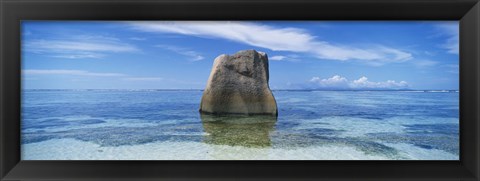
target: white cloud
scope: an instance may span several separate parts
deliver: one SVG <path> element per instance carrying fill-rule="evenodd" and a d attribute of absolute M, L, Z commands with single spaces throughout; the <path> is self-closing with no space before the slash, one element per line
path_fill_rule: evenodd
<path fill-rule="evenodd" d="M 459 26 L 458 22 L 450 22 L 446 23 L 443 23 L 439 25 L 437 25 L 438 30 L 440 31 L 439 33 L 447 37 L 447 38 L 444 43 L 440 45 L 442 48 L 447 49 L 447 52 L 453 54 L 459 54 Z"/>
<path fill-rule="evenodd" d="M 398 82 L 393 80 L 389 80 L 382 82 L 375 82 L 369 81 L 367 77 L 363 76 L 356 80 L 350 81 L 346 78 L 338 75 L 336 75 L 330 78 L 322 79 L 318 77 L 313 77 L 309 82 L 314 84 L 315 89 L 316 88 L 329 88 L 352 89 L 397 89 L 408 88 L 409 84 L 405 81 L 402 81 Z"/>
<path fill-rule="evenodd" d="M 66 75 L 85 76 L 105 77 L 114 77 L 125 76 L 125 74 L 113 73 L 102 73 L 92 72 L 81 70 L 70 70 L 54 69 L 48 70 L 30 69 L 25 69 L 27 70 L 22 70 L 22 74 L 27 75 Z"/>
<path fill-rule="evenodd" d="M 185 21 L 158 21 L 156 22 L 132 22 L 131 25 L 136 29 L 142 31 L 150 32 L 173 33 L 203 37 L 204 36 L 226 39 L 259 47 L 264 47 L 273 50 L 300 51 L 305 51 L 309 47 L 305 47 L 314 37 L 300 29 L 292 28 L 275 28 L 268 26 L 245 22 L 221 22 L 197 21 L 193 22 Z"/>
<path fill-rule="evenodd" d="M 75 59 L 82 58 L 101 58 L 107 55 L 105 54 L 108 53 L 135 52 L 139 50 L 132 45 L 124 43 L 119 40 L 115 38 L 102 36 L 71 36 L 73 37 L 54 39 L 41 39 L 29 40 L 24 43 L 23 47 L 25 51 L 30 52 L 47 55 L 52 57 L 61 58 Z"/>
<path fill-rule="evenodd" d="M 375 64 L 381 64 L 393 62 L 402 62 L 411 58 L 411 54 L 400 50 L 380 45 L 357 47 L 353 47 L 345 45 L 335 45 L 328 42 L 318 40 L 315 36 L 302 29 L 294 28 L 281 28 L 254 23 L 244 22 L 214 22 L 206 21 L 202 22 L 176 21 L 159 21 L 153 22 L 131 22 L 129 23 L 135 30 L 147 32 L 162 33 L 170 33 L 202 37 L 219 38 L 246 44 L 252 46 L 266 48 L 275 51 L 286 51 L 308 53 L 320 59 L 345 60 L 364 60 L 378 62 Z"/>
<path fill-rule="evenodd" d="M 283 61 L 296 62 L 300 61 L 300 56 L 296 54 L 291 54 L 287 55 L 276 55 L 268 58 L 269 60 L 278 61 Z"/>
<path fill-rule="evenodd" d="M 167 45 L 157 45 L 154 47 L 157 47 L 165 49 L 176 53 L 182 55 L 186 56 L 190 58 L 190 60 L 195 61 L 203 60 L 204 58 L 201 54 L 195 51 L 193 51 L 187 48 L 175 46 Z"/>
<path fill-rule="evenodd" d="M 122 80 L 131 81 L 160 81 L 165 80 L 161 77 L 128 77 L 130 78 L 125 78 Z"/>
<path fill-rule="evenodd" d="M 391 89 L 406 88 L 408 87 L 408 83 L 405 81 L 395 82 L 397 81 L 392 80 L 388 80 L 384 82 L 375 82 L 369 81 L 367 77 L 363 76 L 362 77 L 358 79 L 351 82 L 350 86 L 351 88 L 376 89 Z"/>
<path fill-rule="evenodd" d="M 313 83 L 314 83 L 318 86 L 322 87 L 337 88 L 348 88 L 349 86 L 348 80 L 344 77 L 338 76 L 340 75 L 336 75 L 334 76 L 326 79 L 322 79 L 318 77 L 314 77 L 309 81 Z"/>
<path fill-rule="evenodd" d="M 82 52 L 78 51 L 78 52 L 67 53 L 67 52 L 51 55 L 51 57 L 59 58 L 72 59 L 92 58 L 101 58 L 105 57 L 105 54 L 98 53 L 92 52 Z"/>
<path fill-rule="evenodd" d="M 288 57 L 284 56 L 273 56 L 268 58 L 270 59 L 268 60 L 272 60 L 279 61 L 283 60 Z"/>

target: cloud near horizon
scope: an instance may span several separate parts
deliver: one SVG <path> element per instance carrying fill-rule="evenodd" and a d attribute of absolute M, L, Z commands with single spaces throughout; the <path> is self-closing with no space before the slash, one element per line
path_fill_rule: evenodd
<path fill-rule="evenodd" d="M 401 50 L 381 45 L 367 45 L 359 47 L 338 44 L 334 44 L 324 41 L 319 40 L 305 30 L 297 28 L 281 28 L 249 22 L 225 22 L 197 21 L 193 22 L 185 21 L 178 22 L 170 21 L 150 21 L 148 22 L 129 22 L 128 24 L 135 30 L 144 32 L 159 33 L 168 33 L 202 37 L 216 38 L 228 40 L 253 46 L 260 47 L 276 51 L 287 51 L 299 53 L 307 53 L 319 59 L 324 59 L 344 61 L 349 60 L 361 60 L 373 65 L 381 65 L 387 63 L 403 62 L 413 58 L 412 54 Z M 280 56 L 272 60 L 282 60 Z"/>
<path fill-rule="evenodd" d="M 334 75 L 333 77 L 322 79 L 319 77 L 314 77 L 309 80 L 310 85 L 314 88 L 337 89 L 404 89 L 409 87 L 409 85 L 406 81 L 402 81 L 398 82 L 393 80 L 389 80 L 382 82 L 375 82 L 369 81 L 367 77 L 363 76 L 358 79 L 351 81 L 344 77 L 338 75 Z"/>

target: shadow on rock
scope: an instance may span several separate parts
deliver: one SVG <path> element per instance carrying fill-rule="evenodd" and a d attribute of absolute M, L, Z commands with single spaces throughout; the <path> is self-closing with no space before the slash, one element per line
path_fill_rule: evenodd
<path fill-rule="evenodd" d="M 210 144 L 221 145 L 252 147 L 267 147 L 271 146 L 270 134 L 274 129 L 275 124 L 277 120 L 277 116 L 263 115 L 248 116 L 234 115 L 216 115 L 200 114 L 204 130 L 207 134 L 204 138 L 204 142 Z"/>

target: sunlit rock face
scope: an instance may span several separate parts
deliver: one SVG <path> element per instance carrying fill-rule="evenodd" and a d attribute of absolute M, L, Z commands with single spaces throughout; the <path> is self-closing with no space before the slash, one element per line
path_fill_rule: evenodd
<path fill-rule="evenodd" d="M 220 55 L 215 60 L 205 89 L 202 98 L 200 106 L 200 112 L 219 115 L 230 114 L 257 115 L 277 115 L 277 107 L 275 99 L 268 85 L 269 77 L 268 57 L 265 53 L 252 50 L 244 50 L 238 52 L 233 55 Z"/>

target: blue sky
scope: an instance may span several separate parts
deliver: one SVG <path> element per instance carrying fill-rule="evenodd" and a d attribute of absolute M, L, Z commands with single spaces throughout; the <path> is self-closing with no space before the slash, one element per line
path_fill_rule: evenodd
<path fill-rule="evenodd" d="M 232 54 L 240 50 L 253 49 L 268 53 L 270 65 L 270 88 L 275 89 L 303 89 L 307 88 L 326 89 L 458 89 L 459 83 L 459 48 L 458 21 L 233 21 L 229 22 L 183 21 L 108 22 L 94 21 L 23 21 L 22 26 L 22 77 L 24 89 L 203 89 L 206 84 L 214 58 L 222 54 Z"/>

